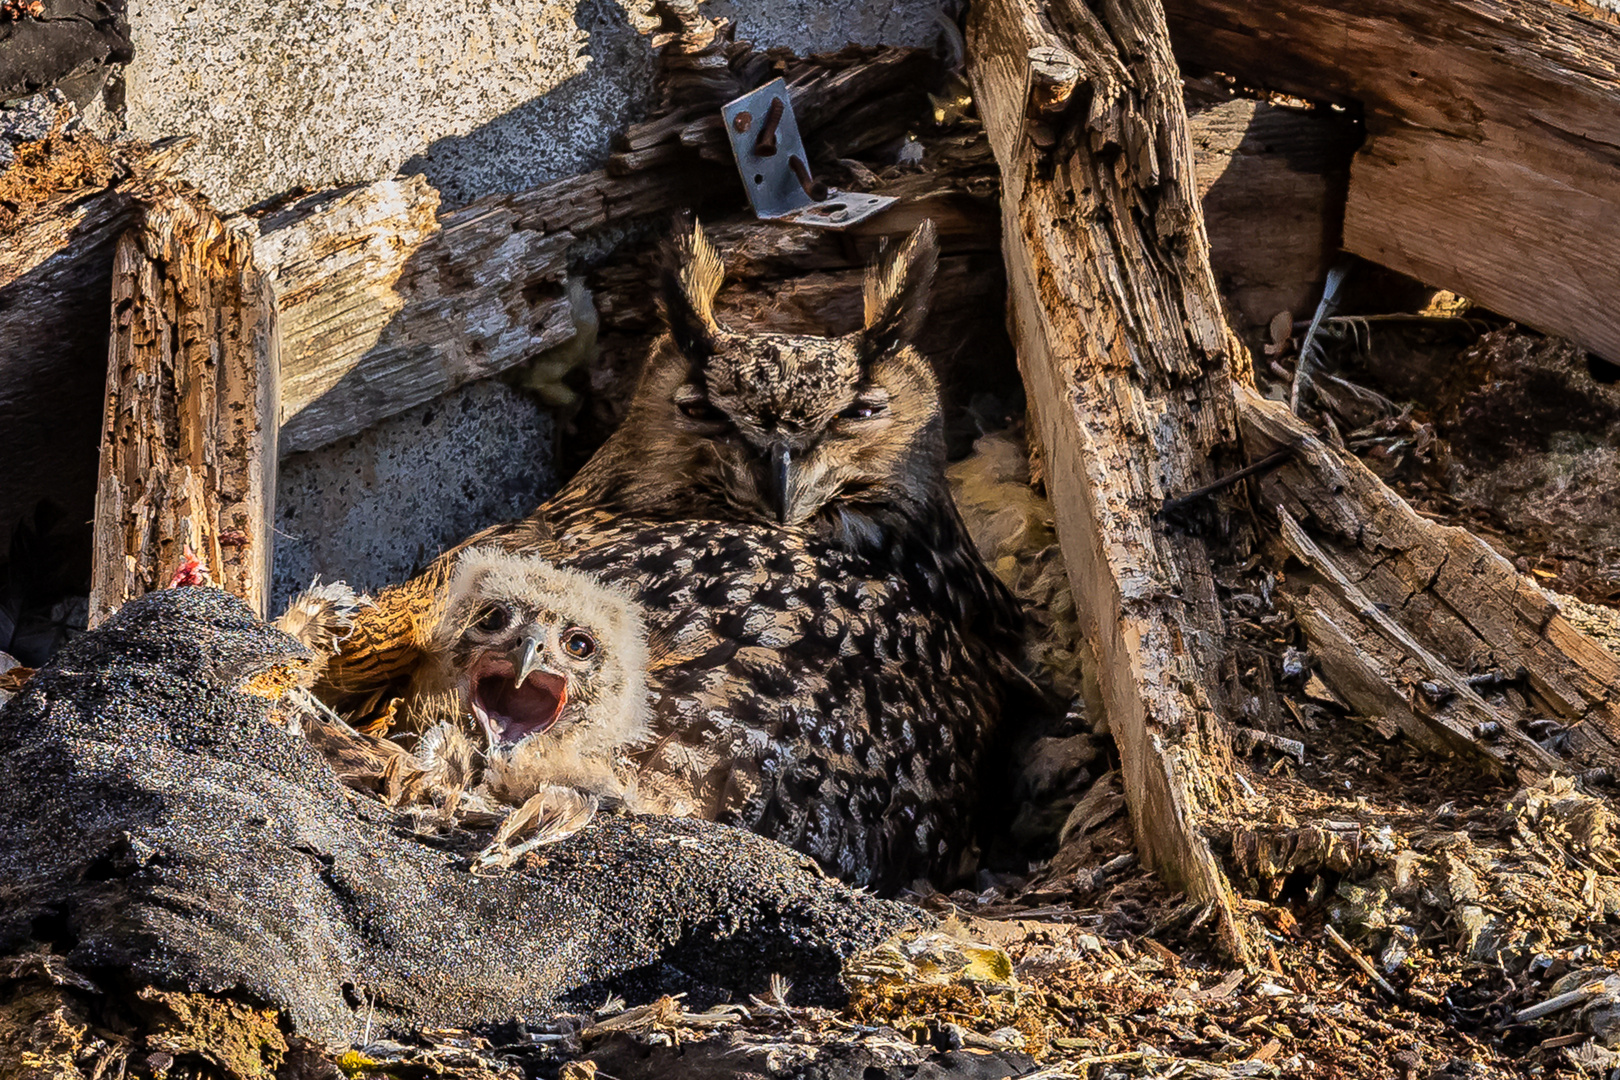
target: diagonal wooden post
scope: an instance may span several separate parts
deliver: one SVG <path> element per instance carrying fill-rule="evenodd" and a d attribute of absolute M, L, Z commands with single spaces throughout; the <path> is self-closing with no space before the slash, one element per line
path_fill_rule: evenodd
<path fill-rule="evenodd" d="M 1232 378 L 1248 378 L 1248 358 L 1225 325 L 1193 174 L 1181 87 L 1159 0 L 1105 0 L 1095 13 L 1081 0 L 978 0 L 968 24 L 969 75 L 1003 178 L 1003 222 L 1013 335 L 1036 422 L 1060 538 L 1122 766 L 1139 852 L 1162 877 L 1218 910 L 1228 951 L 1246 963 L 1255 955 L 1237 900 L 1199 825 L 1206 811 L 1236 799 L 1218 672 L 1225 634 L 1204 542 L 1155 520 L 1162 501 L 1211 481 L 1210 454 L 1237 441 Z"/>

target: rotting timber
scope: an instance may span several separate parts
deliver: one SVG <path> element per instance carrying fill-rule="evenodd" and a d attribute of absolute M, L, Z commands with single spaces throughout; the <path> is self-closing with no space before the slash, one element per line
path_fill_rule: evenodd
<path fill-rule="evenodd" d="M 1238 512 L 1257 532 L 1233 539 L 1284 586 L 1278 598 L 1305 633 L 1333 700 L 1405 732 L 1414 745 L 1495 781 L 1543 785 L 1559 773 L 1607 777 L 1616 767 L 1616 658 L 1578 631 L 1538 586 L 1470 533 L 1423 520 L 1378 478 L 1307 425 L 1254 391 L 1247 357 L 1225 326 L 1194 185 L 1179 80 L 1158 4 L 1033 4 L 999 0 L 975 7 L 967 30 L 975 97 L 1001 169 L 1010 317 L 1066 561 L 1121 765 L 1138 850 L 1167 880 L 1223 912 L 1226 947 L 1241 961 L 1255 959 L 1229 870 L 1278 888 L 1289 873 L 1341 873 L 1358 861 L 1343 851 L 1377 832 L 1380 811 L 1353 825 L 1332 819 L 1302 820 L 1314 798 L 1232 762 L 1228 720 L 1277 712 L 1278 690 L 1262 663 L 1257 687 L 1240 680 L 1225 612 L 1211 583 L 1212 547 L 1187 532 L 1189 520 L 1163 509 L 1227 490 L 1238 497 L 1219 513 Z M 1254 476 L 1229 456 L 1240 436 Z M 1479 686 L 1518 685 L 1487 703 Z M 1232 482 L 1212 483 L 1216 461 Z"/>
<path fill-rule="evenodd" d="M 277 440 L 279 341 L 276 302 L 245 238 L 228 230 L 203 200 L 176 189 L 160 189 L 143 202 L 135 224 L 118 240 L 113 264 L 111 328 L 92 571 L 90 625 L 96 625 L 131 600 L 165 586 L 192 560 L 201 560 L 195 571 L 246 601 L 262 617 L 267 615 Z"/>
<path fill-rule="evenodd" d="M 970 69 L 977 102 L 1003 178 L 1003 238 L 1015 343 L 1029 394 L 1066 561 L 1121 762 L 1139 849 L 1145 860 L 1196 900 L 1217 906 L 1227 947 L 1245 962 L 1254 956 L 1234 894 L 1201 829 L 1206 811 L 1233 797 L 1230 750 L 1216 673 L 1224 634 L 1204 541 L 1154 520 L 1164 499 L 1212 480 L 1211 455 L 1237 440 L 1231 380 L 1243 377 L 1248 362 L 1223 318 L 1197 197 L 1180 80 L 1157 0 L 1111 5 L 1101 17 L 1079 2 L 1041 7 L 1026 0 L 994 0 L 974 7 L 968 26 Z"/>
<path fill-rule="evenodd" d="M 1177 55 L 1187 67 L 1234 76 L 1241 84 L 1339 106 L 1362 114 L 1368 136 L 1351 164 L 1344 224 L 1344 248 L 1541 330 L 1568 338 L 1612 360 L 1620 360 L 1620 322 L 1611 300 L 1620 284 L 1613 253 L 1620 241 L 1620 216 L 1614 212 L 1616 150 L 1620 143 L 1620 26 L 1607 6 L 1557 0 L 1314 0 L 1259 6 L 1239 0 L 1165 0 Z"/>

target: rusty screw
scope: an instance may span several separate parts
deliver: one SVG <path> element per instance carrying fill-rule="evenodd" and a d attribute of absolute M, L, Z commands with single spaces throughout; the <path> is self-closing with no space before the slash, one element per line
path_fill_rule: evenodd
<path fill-rule="evenodd" d="M 813 200 L 819 202 L 825 200 L 829 193 L 827 186 L 813 179 L 806 165 L 797 155 L 792 155 L 789 161 L 789 165 L 806 194 Z"/>
<path fill-rule="evenodd" d="M 733 120 L 733 126 L 735 131 L 739 133 L 744 133 L 748 130 L 752 123 L 752 117 L 750 113 L 746 111 L 737 113 Z"/>
<path fill-rule="evenodd" d="M 774 98 L 767 111 L 754 145 L 754 155 L 762 157 L 774 156 L 777 151 L 776 132 L 785 109 L 785 104 L 782 98 Z"/>

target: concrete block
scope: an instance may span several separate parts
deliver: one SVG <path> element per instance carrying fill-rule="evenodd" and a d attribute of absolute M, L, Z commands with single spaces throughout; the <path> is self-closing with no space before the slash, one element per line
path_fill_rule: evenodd
<path fill-rule="evenodd" d="M 484 526 L 527 514 L 554 488 L 552 414 L 532 399 L 500 382 L 487 380 L 467 385 L 444 397 L 391 418 L 355 436 L 312 451 L 291 455 L 281 462 L 277 488 L 276 542 L 271 610 L 277 612 L 318 573 L 326 580 L 345 580 L 357 588 L 371 590 L 406 579 L 444 549 Z"/>
<path fill-rule="evenodd" d="M 838 49 L 851 42 L 867 45 L 927 45 L 940 34 L 934 18 L 941 6 L 938 0 L 724 0 L 712 0 L 704 8 L 709 15 L 727 17 L 738 25 L 738 37 L 762 47 L 785 47 L 802 56 Z"/>
<path fill-rule="evenodd" d="M 605 155 L 609 138 L 643 102 L 651 73 L 650 44 L 614 0 L 474 0 L 448 5 L 435 0 L 136 0 L 130 11 L 137 56 L 126 70 L 125 123 L 137 138 L 194 133 L 201 143 L 188 159 L 186 175 L 223 208 L 231 211 L 288 189 L 367 181 L 393 174 L 410 158 L 451 200 L 576 172 Z"/>
<path fill-rule="evenodd" d="M 425 174 L 450 207 L 491 192 L 519 190 L 592 167 L 605 158 L 611 135 L 648 106 L 653 68 L 646 0 L 475 0 L 449 5 L 431 0 L 133 0 L 129 9 L 137 56 L 126 70 L 121 120 L 129 133 L 145 139 L 193 133 L 201 142 L 188 156 L 183 174 L 225 211 L 233 211 L 299 186 L 310 189 L 382 178 L 400 171 Z M 740 35 L 762 46 L 783 45 L 805 53 L 838 47 L 848 42 L 918 44 L 934 39 L 936 0 L 716 0 L 711 10 L 737 20 Z"/>

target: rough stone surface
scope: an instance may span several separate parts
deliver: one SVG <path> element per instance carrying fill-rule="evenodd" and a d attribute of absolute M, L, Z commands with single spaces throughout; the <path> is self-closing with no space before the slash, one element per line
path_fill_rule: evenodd
<path fill-rule="evenodd" d="M 126 71 L 126 124 L 136 137 L 194 133 L 202 141 L 188 161 L 187 176 L 224 208 L 234 209 L 291 188 L 366 181 L 394 173 L 408 158 L 444 188 L 448 201 L 508 185 L 526 170 L 534 181 L 579 170 L 605 152 L 609 136 L 638 104 L 650 75 L 650 46 L 614 0 L 479 0 L 450 6 L 430 0 L 253 0 L 205 5 L 179 0 L 139 0 L 130 8 L 137 55 Z M 472 170 L 482 182 L 454 183 L 457 167 Z"/>
<path fill-rule="evenodd" d="M 872 0 L 710 0 L 705 9 L 710 16 L 731 18 L 738 26 L 738 39 L 751 41 L 761 47 L 784 47 L 802 56 L 839 49 L 850 42 L 861 44 L 926 45 L 940 33 L 933 17 L 941 5 L 939 0 L 894 0 L 885 3 Z"/>
<path fill-rule="evenodd" d="M 660 992 L 687 991 L 693 1000 L 763 992 L 773 971 L 790 977 L 805 1002 L 837 1000 L 841 961 L 921 916 L 916 910 L 853 892 L 815 873 L 797 853 L 749 834 L 702 821 L 610 817 L 548 850 L 542 866 L 485 877 L 470 875 L 462 847 L 427 842 L 375 801 L 353 797 L 304 741 L 269 722 L 270 702 L 239 691 L 245 681 L 299 653 L 297 644 L 253 618 L 246 606 L 215 589 L 183 588 L 148 594 L 67 647 L 0 712 L 0 954 L 44 943 L 67 953 L 68 964 L 115 993 L 154 983 L 165 988 L 237 993 L 282 1010 L 296 1032 L 328 1044 L 348 1045 L 374 1010 L 374 1034 L 421 1026 L 462 1026 L 539 1018 L 559 1003 L 623 992 L 632 1003 Z"/>
<path fill-rule="evenodd" d="M 554 489 L 552 414 L 533 399 L 497 381 L 485 379 L 320 449 L 288 456 L 280 464 L 277 488 L 276 542 L 271 611 L 282 611 L 287 600 L 319 574 L 326 580 L 345 580 L 358 589 L 371 590 L 405 579 L 444 549 L 485 525 L 527 514 Z"/>
<path fill-rule="evenodd" d="M 201 143 L 188 157 L 184 173 L 224 210 L 234 210 L 293 188 L 368 181 L 403 171 L 425 173 L 450 207 L 490 192 L 520 190 L 600 163 L 613 133 L 644 108 L 651 93 L 652 59 L 645 0 L 478 0 L 449 6 L 428 0 L 246 0 L 201 4 L 188 0 L 135 0 L 130 9 L 137 55 L 126 71 L 125 124 L 139 138 L 195 133 Z M 935 37 L 934 1 L 731 0 L 712 9 L 736 18 L 744 38 L 806 52 L 841 47 L 849 38 L 866 43 L 920 44 Z"/>

